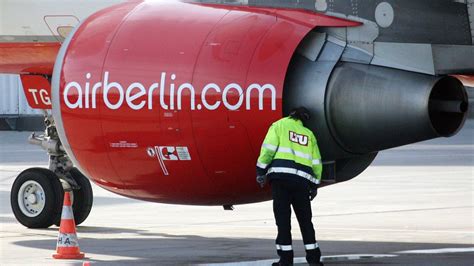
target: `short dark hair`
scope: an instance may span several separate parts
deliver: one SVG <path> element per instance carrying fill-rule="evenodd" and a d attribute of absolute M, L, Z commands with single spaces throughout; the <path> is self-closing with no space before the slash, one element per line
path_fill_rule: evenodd
<path fill-rule="evenodd" d="M 306 122 L 310 120 L 311 117 L 309 112 L 308 109 L 302 106 L 298 107 L 291 110 L 289 116 L 294 119 L 297 120 L 301 120 L 302 122 Z"/>

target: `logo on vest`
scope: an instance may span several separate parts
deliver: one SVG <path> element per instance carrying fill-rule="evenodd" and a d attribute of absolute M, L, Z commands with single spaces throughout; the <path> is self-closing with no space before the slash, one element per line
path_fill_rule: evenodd
<path fill-rule="evenodd" d="M 300 134 L 298 134 L 294 132 L 290 131 L 289 134 L 289 139 L 290 141 L 301 145 L 306 146 L 308 145 L 308 136 Z"/>

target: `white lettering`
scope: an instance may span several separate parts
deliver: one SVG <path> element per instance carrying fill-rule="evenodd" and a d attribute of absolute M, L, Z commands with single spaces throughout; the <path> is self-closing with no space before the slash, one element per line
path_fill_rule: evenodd
<path fill-rule="evenodd" d="M 206 95 L 207 97 L 207 92 L 209 89 L 213 89 L 217 92 L 215 93 L 220 93 L 221 91 L 221 90 L 218 85 L 214 83 L 209 83 L 211 84 L 206 85 L 203 90 L 201 94 L 201 100 L 205 108 L 209 110 L 214 110 L 218 109 L 219 105 L 220 105 L 221 101 L 217 101 L 212 105 L 211 105 L 207 102 Z"/>
<path fill-rule="evenodd" d="M 32 93 L 33 99 L 36 105 L 39 104 L 37 94 L 39 94 L 39 99 L 40 99 L 42 104 L 47 105 L 51 105 L 51 101 L 49 96 L 47 90 L 43 89 L 36 89 L 30 88 L 32 89 L 28 89 L 28 93 L 29 91 L 31 95 Z"/>
<path fill-rule="evenodd" d="M 96 83 L 93 87 L 92 92 L 92 108 L 95 109 L 96 107 L 96 99 L 97 91 L 101 86 L 102 88 L 102 82 L 100 82 Z"/>
<path fill-rule="evenodd" d="M 289 137 L 290 141 L 305 146 L 309 145 L 308 144 L 308 136 L 295 133 L 295 132 L 290 131 Z"/>
<path fill-rule="evenodd" d="M 159 87 L 159 84 L 158 83 L 154 83 L 150 86 L 148 94 L 148 109 L 152 111 L 153 105 L 152 101 L 153 91 Z"/>
<path fill-rule="evenodd" d="M 131 84 L 127 89 L 126 94 L 126 101 L 129 107 L 134 110 L 138 110 L 142 109 L 145 105 L 145 100 L 141 100 L 139 104 L 134 104 L 133 101 L 145 95 L 146 95 L 146 91 L 145 87 L 141 84 L 136 82 L 136 83 Z M 132 95 L 132 91 L 136 89 L 140 90 L 136 93 Z"/>
<path fill-rule="evenodd" d="M 87 73 L 85 76 L 85 83 L 83 88 L 78 82 L 72 81 L 66 84 L 63 93 L 63 99 L 67 107 L 71 109 L 81 108 L 92 109 L 97 108 L 97 97 L 101 92 L 104 101 L 105 107 L 109 109 L 114 110 L 121 108 L 124 104 L 133 110 L 140 110 L 146 108 L 150 110 L 157 106 L 164 110 L 183 110 L 183 101 L 190 101 L 190 110 L 217 110 L 223 104 L 226 109 L 234 111 L 241 109 L 245 99 L 245 110 L 251 110 L 253 101 L 258 101 L 258 110 L 263 110 L 265 98 L 271 100 L 271 110 L 276 110 L 276 88 L 271 84 L 264 84 L 252 83 L 246 88 L 242 88 L 238 83 L 231 83 L 226 85 L 223 90 L 215 83 L 211 83 L 205 84 L 200 94 L 201 103 L 196 103 L 196 89 L 192 83 L 187 83 L 175 84 L 174 82 L 177 78 L 176 74 L 171 74 L 169 80 L 169 86 L 166 85 L 167 79 L 166 72 L 162 72 L 160 78 L 161 82 L 152 83 L 148 88 L 141 82 L 136 82 L 129 84 L 122 84 L 118 82 L 110 82 L 110 73 L 105 71 L 103 77 L 103 82 L 97 82 L 93 84 L 90 82 L 91 74 Z M 29 90 L 37 104 L 39 99 L 48 105 L 51 101 L 46 91 L 39 91 L 41 99 L 37 96 L 38 90 L 34 89 Z M 159 103 L 154 104 L 154 99 L 159 100 Z M 304 142 L 306 139 L 301 139 L 297 142 Z M 208 97 L 212 97 L 213 100 L 209 101 Z M 165 101 L 169 99 L 169 104 Z"/>
<path fill-rule="evenodd" d="M 299 137 L 298 135 L 299 141 L 299 143 L 306 146 L 308 143 L 308 138 L 309 137 L 300 135 Z"/>
<path fill-rule="evenodd" d="M 172 83 L 170 85 L 170 110 L 174 110 L 174 97 L 175 89 L 175 85 L 176 84 Z M 171 79 L 173 82 L 176 78 L 176 75 L 174 74 L 171 75 Z"/>
<path fill-rule="evenodd" d="M 195 90 L 191 83 L 183 83 L 178 89 L 177 95 L 178 99 L 177 106 L 178 104 L 178 110 L 181 110 L 182 106 L 181 104 L 182 102 L 182 92 L 184 89 L 188 89 L 190 90 L 191 110 L 195 110 Z"/>
<path fill-rule="evenodd" d="M 39 91 L 40 97 L 43 103 L 47 105 L 51 105 L 51 100 L 48 94 L 47 90 L 43 89 L 42 89 Z"/>
<path fill-rule="evenodd" d="M 37 89 L 28 89 L 28 93 L 29 91 L 33 96 L 33 97 L 35 104 L 38 104 L 38 100 L 36 95 L 37 91 Z"/>
<path fill-rule="evenodd" d="M 271 108 L 272 110 L 276 110 L 276 90 L 274 86 L 270 84 L 266 84 L 262 86 L 258 84 L 251 84 L 248 88 L 246 92 L 246 109 L 249 110 L 251 109 L 251 96 L 252 90 L 257 89 L 258 93 L 259 106 L 259 110 L 263 110 L 264 91 L 268 89 L 270 91 L 271 95 L 271 100 L 272 100 L 271 104 Z"/>
<path fill-rule="evenodd" d="M 235 83 L 231 83 L 224 88 L 223 95 L 223 102 L 226 107 L 230 110 L 235 110 L 239 109 L 243 102 L 243 91 L 241 87 L 237 84 Z M 237 103 L 235 105 L 231 105 L 228 101 L 227 99 L 227 95 L 231 89 L 233 89 L 237 90 L 239 99 Z"/>
<path fill-rule="evenodd" d="M 68 83 L 64 90 L 64 94 L 63 95 L 64 101 L 67 107 L 71 109 L 82 108 L 82 89 L 78 82 L 71 82 L 69 83 Z M 71 103 L 69 100 L 69 92 L 71 88 L 76 88 L 77 92 L 78 99 L 77 100 L 75 103 Z"/>
<path fill-rule="evenodd" d="M 104 87 L 103 96 L 104 102 L 109 109 L 115 110 L 119 108 L 123 104 L 124 98 L 124 93 L 123 88 L 119 83 L 115 82 L 108 84 L 109 72 L 105 72 L 104 79 Z M 114 88 L 118 91 L 119 100 L 114 104 L 111 103 L 109 99 L 109 91 Z"/>
<path fill-rule="evenodd" d="M 164 71 L 161 75 L 160 92 L 160 97 L 159 95 L 160 101 L 160 105 L 162 109 L 167 110 L 168 110 L 168 106 L 167 105 L 164 101 L 165 91 L 165 84 L 166 74 Z"/>
<path fill-rule="evenodd" d="M 87 81 L 85 87 L 84 93 L 85 103 L 85 108 L 89 108 L 89 91 L 90 87 L 89 80 L 91 78 L 91 74 L 89 73 L 87 73 L 86 76 Z"/>

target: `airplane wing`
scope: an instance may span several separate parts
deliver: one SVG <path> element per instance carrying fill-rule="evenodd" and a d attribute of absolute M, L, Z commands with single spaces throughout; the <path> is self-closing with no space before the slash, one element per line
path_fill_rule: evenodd
<path fill-rule="evenodd" d="M 93 13 L 110 6 L 126 1 L 128 0 L 100 0 L 96 1 L 52 0 L 34 1 L 36 0 L 25 0 L 21 1 L 13 0 L 2 0 L 0 4 L 0 73 L 21 74 L 38 74 L 51 76 L 54 63 L 62 41 L 79 22 Z"/>
<path fill-rule="evenodd" d="M 50 81 L 53 71 L 54 64 L 62 42 L 74 27 L 82 20 L 86 18 L 91 14 L 106 7 L 125 1 L 125 0 L 80 1 L 66 0 L 62 1 L 50 0 L 39 1 L 29 0 L 21 1 L 5 0 L 0 3 L 0 73 L 7 74 L 20 74 L 22 83 L 29 106 L 35 109 L 51 109 L 50 92 Z"/>
<path fill-rule="evenodd" d="M 387 67 L 432 75 L 457 74 L 474 75 L 474 14 L 474 0 L 460 1 L 445 0 L 433 2 L 425 0 L 406 1 L 402 0 L 374 1 L 353 1 L 337 0 L 329 1 L 325 0 L 307 1 L 286 0 L 273 3 L 266 0 L 239 0 L 235 1 L 217 1 L 233 5 L 268 6 L 283 8 L 300 8 L 361 22 L 363 26 L 351 28 L 327 28 L 316 30 L 324 35 L 313 36 L 308 42 L 319 42 L 322 37 L 326 43 L 330 39 L 338 41 L 345 48 L 340 60 L 344 62 L 352 62 Z M 196 2 L 207 3 L 216 2 L 212 0 L 200 0 Z M 472 78 L 468 79 L 464 77 L 464 81 L 472 85 Z"/>
<path fill-rule="evenodd" d="M 20 74 L 28 74 L 30 73 L 48 75 L 52 75 L 53 68 L 56 57 L 60 47 L 60 43 L 58 42 L 37 43 L 33 42 L 26 42 L 24 43 L 20 42 L 16 43 L 6 42 L 0 42 L 0 67 L 1 73 Z"/>

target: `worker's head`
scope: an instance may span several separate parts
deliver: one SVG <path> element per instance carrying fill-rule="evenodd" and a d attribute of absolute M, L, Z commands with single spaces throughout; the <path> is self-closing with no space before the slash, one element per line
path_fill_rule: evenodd
<path fill-rule="evenodd" d="M 300 106 L 302 107 L 293 108 L 290 112 L 289 116 L 294 119 L 297 120 L 301 120 L 302 122 L 306 122 L 310 120 L 310 114 L 308 110 L 304 107 Z"/>

